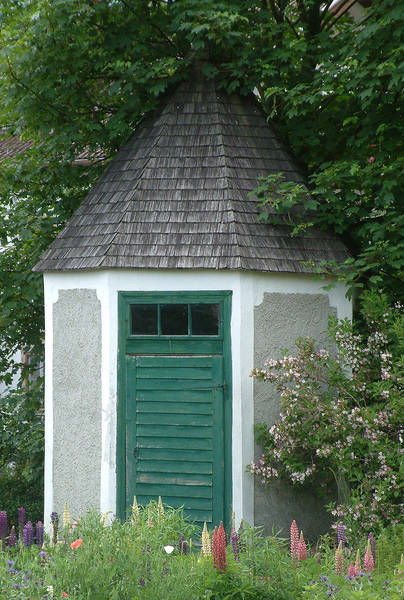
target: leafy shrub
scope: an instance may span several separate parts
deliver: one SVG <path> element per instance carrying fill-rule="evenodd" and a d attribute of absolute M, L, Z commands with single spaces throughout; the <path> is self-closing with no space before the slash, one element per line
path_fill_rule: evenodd
<path fill-rule="evenodd" d="M 403 342 L 404 320 L 403 307 L 399 305 L 389 309 L 385 296 L 370 294 L 364 298 L 364 319 L 367 325 L 367 335 L 356 332 L 350 322 L 331 320 L 328 333 L 336 348 L 335 354 L 323 349 L 317 350 L 313 339 L 301 339 L 296 342 L 297 355 L 286 355 L 278 360 L 268 358 L 263 369 L 253 369 L 253 376 L 261 380 L 274 383 L 280 394 L 282 408 L 279 421 L 269 427 L 264 422 L 256 428 L 257 441 L 263 445 L 264 451 L 261 459 L 251 464 L 251 471 L 265 484 L 276 478 L 283 478 L 293 484 L 310 486 L 314 491 L 331 489 L 334 481 L 338 487 L 339 504 L 330 508 L 332 514 L 347 524 L 354 537 L 363 527 L 374 532 L 387 525 L 398 522 L 404 488 L 401 457 L 403 389 Z"/>

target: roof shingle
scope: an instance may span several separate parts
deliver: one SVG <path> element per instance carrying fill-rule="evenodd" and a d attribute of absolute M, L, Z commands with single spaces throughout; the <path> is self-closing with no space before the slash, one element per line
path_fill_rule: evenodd
<path fill-rule="evenodd" d="M 181 84 L 161 108 L 143 122 L 113 160 L 61 233 L 43 255 L 34 269 L 38 271 L 64 271 L 82 269 L 134 268 L 151 269 L 228 269 L 296 273 L 311 273 L 314 268 L 303 263 L 311 260 L 315 266 L 324 260 L 342 261 L 349 256 L 344 246 L 334 235 L 312 229 L 308 234 L 291 238 L 287 226 L 273 226 L 257 220 L 258 210 L 256 201 L 248 195 L 257 186 L 259 177 L 282 171 L 289 180 L 300 182 L 304 180 L 293 160 L 276 137 L 254 99 L 226 94 L 217 90 L 214 82 L 198 77 Z"/>

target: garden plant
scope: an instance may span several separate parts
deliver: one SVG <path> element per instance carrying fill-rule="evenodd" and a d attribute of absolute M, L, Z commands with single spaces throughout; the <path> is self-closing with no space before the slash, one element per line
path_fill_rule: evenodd
<path fill-rule="evenodd" d="M 34 529 L 23 508 L 19 508 L 17 524 L 10 526 L 5 510 L 0 512 L 0 534 L 2 545 L 0 556 L 0 597 L 9 599 L 132 600 L 256 600 L 334 599 L 399 600 L 404 592 L 404 560 L 400 553 L 404 544 L 404 526 L 393 525 L 375 538 L 371 533 L 347 545 L 344 526 L 340 523 L 336 535 L 324 536 L 312 547 L 305 539 L 296 522 L 292 522 L 288 539 L 263 536 L 259 530 L 242 522 L 236 530 L 234 525 L 226 532 L 222 522 L 211 531 L 204 525 L 201 536 L 201 528 L 185 518 L 182 509 L 173 509 L 153 501 L 143 507 L 138 506 L 135 499 L 131 515 L 125 522 L 111 519 L 111 515 L 89 512 L 82 518 L 72 522 L 67 506 L 61 518 L 54 512 L 51 517 L 50 536 L 44 535 L 42 523 L 38 523 Z"/>
<path fill-rule="evenodd" d="M 362 321 L 356 327 L 349 321 L 331 319 L 329 329 L 330 347 L 318 349 L 312 339 L 301 339 L 296 342 L 297 350 L 295 354 L 287 353 L 280 359 L 267 359 L 264 368 L 253 369 L 253 377 L 274 384 L 281 399 L 280 418 L 273 424 L 261 423 L 256 428 L 257 439 L 264 449 L 261 458 L 249 467 L 264 486 L 278 477 L 296 486 L 305 486 L 324 497 L 336 522 L 343 521 L 352 540 L 364 530 L 379 532 L 386 526 L 397 524 L 402 516 L 404 485 L 403 470 L 403 394 L 404 320 L 403 307 L 398 303 L 391 309 L 386 296 L 374 292 L 363 295 Z"/>

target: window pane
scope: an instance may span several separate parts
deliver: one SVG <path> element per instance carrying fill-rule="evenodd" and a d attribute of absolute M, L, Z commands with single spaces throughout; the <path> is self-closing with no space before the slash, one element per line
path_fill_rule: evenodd
<path fill-rule="evenodd" d="M 191 304 L 192 328 L 192 335 L 218 335 L 219 331 L 219 304 Z"/>
<path fill-rule="evenodd" d="M 158 335 L 157 314 L 157 304 L 134 304 L 130 306 L 131 314 L 131 335 Z"/>
<path fill-rule="evenodd" d="M 188 304 L 168 304 L 160 306 L 161 332 L 164 335 L 188 335 Z"/>

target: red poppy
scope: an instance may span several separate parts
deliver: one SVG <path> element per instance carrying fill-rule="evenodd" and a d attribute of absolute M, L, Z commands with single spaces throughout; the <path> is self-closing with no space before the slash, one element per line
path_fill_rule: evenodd
<path fill-rule="evenodd" d="M 83 540 L 80 538 L 70 544 L 70 548 L 75 549 L 82 545 Z"/>

